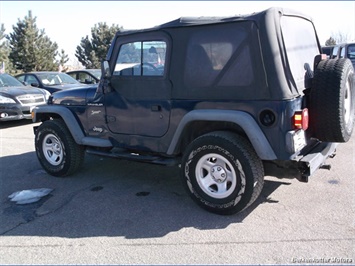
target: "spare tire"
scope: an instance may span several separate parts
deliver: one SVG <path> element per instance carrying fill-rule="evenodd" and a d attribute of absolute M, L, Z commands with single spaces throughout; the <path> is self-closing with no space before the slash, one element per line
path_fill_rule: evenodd
<path fill-rule="evenodd" d="M 314 76 L 310 93 L 310 105 L 309 120 L 312 131 L 312 136 L 324 142 L 346 142 L 350 139 L 354 125 L 354 111 L 355 95 L 354 88 L 354 69 L 350 60 L 346 58 L 340 59 L 332 59 L 320 61 L 314 72 Z"/>

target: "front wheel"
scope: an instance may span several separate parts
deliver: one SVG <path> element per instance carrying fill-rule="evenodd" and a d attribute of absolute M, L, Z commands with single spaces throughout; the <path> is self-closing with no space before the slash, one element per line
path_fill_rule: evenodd
<path fill-rule="evenodd" d="M 75 143 L 74 139 L 65 124 L 62 120 L 54 119 L 56 120 L 49 120 L 42 123 L 37 129 L 35 137 L 35 145 L 36 153 L 40 163 L 46 172 L 54 176 L 61 177 L 67 176 L 78 170 L 82 164 L 84 160 L 85 148 Z"/>
<path fill-rule="evenodd" d="M 244 138 L 238 135 L 227 132 L 213 132 L 200 137 L 191 143 L 182 159 L 182 175 L 183 183 L 188 193 L 192 198 L 196 202 L 203 208 L 214 213 L 227 215 L 239 212 L 251 205 L 259 196 L 264 184 L 264 172 L 262 162 L 258 157 L 250 143 Z"/>

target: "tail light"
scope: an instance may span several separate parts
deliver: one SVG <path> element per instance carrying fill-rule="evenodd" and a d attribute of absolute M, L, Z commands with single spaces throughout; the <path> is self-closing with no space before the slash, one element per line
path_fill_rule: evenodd
<path fill-rule="evenodd" d="M 308 109 L 306 108 L 301 111 L 296 111 L 293 117 L 293 122 L 294 128 L 299 129 L 307 130 L 309 122 L 309 116 Z"/>

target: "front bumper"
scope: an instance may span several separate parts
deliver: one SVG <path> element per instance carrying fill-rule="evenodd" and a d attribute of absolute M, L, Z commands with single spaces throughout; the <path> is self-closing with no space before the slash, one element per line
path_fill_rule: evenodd
<path fill-rule="evenodd" d="M 0 121 L 20 120 L 23 119 L 31 119 L 31 112 L 32 108 L 28 106 L 22 106 L 19 104 L 16 104 L 12 105 L 6 105 L 0 106 Z"/>

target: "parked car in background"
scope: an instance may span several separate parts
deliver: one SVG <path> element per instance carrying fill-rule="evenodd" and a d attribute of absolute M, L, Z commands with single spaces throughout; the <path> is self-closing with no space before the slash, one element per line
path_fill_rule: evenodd
<path fill-rule="evenodd" d="M 81 70 L 77 70 L 66 72 L 69 75 L 81 83 L 88 84 L 95 84 L 99 82 L 101 77 L 101 69 L 85 69 Z"/>
<path fill-rule="evenodd" d="M 346 58 L 350 59 L 352 63 L 354 68 L 355 68 L 355 43 L 342 43 L 344 44 L 339 44 L 334 47 L 332 52 L 331 57 L 333 59 L 342 58 Z"/>
<path fill-rule="evenodd" d="M 322 53 L 327 55 L 327 59 L 328 57 L 329 59 L 332 54 L 334 46 L 322 46 Z"/>
<path fill-rule="evenodd" d="M 33 108 L 37 106 L 46 104 L 47 101 L 50 95 L 50 93 L 46 90 L 24 85 L 15 78 L 7 74 L 0 74 L 0 121 L 16 120 L 27 119 L 31 119 L 31 112 Z"/>
<path fill-rule="evenodd" d="M 84 85 L 82 84 L 67 74 L 60 72 L 54 72 L 48 71 L 46 72 L 33 72 L 20 74 L 15 76 L 18 80 L 22 82 L 26 85 L 30 85 L 34 87 L 42 88 L 50 92 L 51 94 L 57 91 L 60 91 L 65 89 L 81 87 Z"/>

